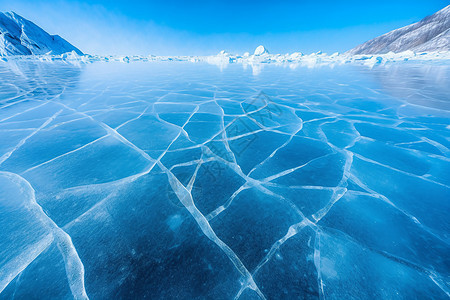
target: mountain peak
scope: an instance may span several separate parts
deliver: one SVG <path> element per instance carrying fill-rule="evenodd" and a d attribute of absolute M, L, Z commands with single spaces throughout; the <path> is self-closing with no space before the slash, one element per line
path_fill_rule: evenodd
<path fill-rule="evenodd" d="M 80 55 L 84 54 L 81 51 L 59 36 L 57 35 L 51 35 L 32 22 L 24 18 L 13 11 L 0 13 L 0 56 L 13 55 L 33 55 L 50 54 L 57 55 L 73 51 Z"/>
<path fill-rule="evenodd" d="M 349 54 L 379 54 L 391 52 L 401 52 L 409 50 L 418 52 L 443 51 L 450 51 L 450 4 L 434 14 L 425 18 L 418 22 L 392 31 L 371 40 L 352 49 L 347 52 Z"/>

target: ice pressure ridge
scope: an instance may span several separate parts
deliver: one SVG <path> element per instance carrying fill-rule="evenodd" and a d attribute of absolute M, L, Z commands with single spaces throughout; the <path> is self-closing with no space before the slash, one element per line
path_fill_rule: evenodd
<path fill-rule="evenodd" d="M 226 299 L 359 298 L 431 297 L 446 299 L 449 295 L 448 235 L 449 145 L 448 66 L 405 63 L 371 69 L 342 66 L 332 69 L 286 68 L 268 65 L 257 77 L 237 64 L 219 72 L 214 66 L 181 63 L 145 64 L 90 64 L 81 68 L 61 62 L 50 63 L 21 60 L 1 64 L 0 151 L 0 298 L 117 298 L 215 298 Z"/>
<path fill-rule="evenodd" d="M 347 53 L 337 53 L 330 54 L 319 52 L 308 54 L 297 52 L 289 54 L 271 54 L 261 45 L 256 48 L 254 54 L 245 53 L 241 55 L 228 53 L 224 50 L 216 55 L 206 56 L 162 56 L 152 55 L 144 56 L 140 55 L 128 56 L 104 56 L 84 54 L 86 55 L 80 55 L 75 52 L 70 52 L 59 55 L 10 56 L 0 57 L 0 62 L 23 60 L 32 61 L 63 61 L 78 64 L 84 64 L 96 62 L 120 62 L 124 63 L 139 62 L 166 61 L 184 61 L 202 63 L 207 63 L 222 66 L 236 63 L 246 65 L 283 64 L 294 66 L 298 65 L 312 67 L 324 65 L 333 65 L 354 64 L 371 66 L 406 61 L 418 61 L 422 62 L 431 61 L 446 61 L 450 60 L 450 51 L 423 52 L 405 51 L 397 53 L 392 52 L 381 54 L 359 54 L 355 55 Z"/>

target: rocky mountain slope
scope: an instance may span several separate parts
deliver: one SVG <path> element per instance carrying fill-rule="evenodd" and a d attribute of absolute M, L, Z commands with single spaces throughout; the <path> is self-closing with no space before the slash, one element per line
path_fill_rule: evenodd
<path fill-rule="evenodd" d="M 57 55 L 68 52 L 74 51 L 80 55 L 84 54 L 81 51 L 59 36 L 57 35 L 50 35 L 38 26 L 24 18 L 13 12 L 0 13 L 0 56 L 17 55 L 33 55 L 50 54 Z"/>
<path fill-rule="evenodd" d="M 394 30 L 379 37 L 373 39 L 352 49 L 347 52 L 349 54 L 379 54 L 391 52 L 401 52 L 409 50 L 419 52 L 450 51 L 450 5 L 430 16 L 426 17 L 419 22 Z"/>

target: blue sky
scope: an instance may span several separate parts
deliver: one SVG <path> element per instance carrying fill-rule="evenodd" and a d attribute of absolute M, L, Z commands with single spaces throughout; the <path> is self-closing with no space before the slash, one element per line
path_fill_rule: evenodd
<path fill-rule="evenodd" d="M 12 10 L 37 24 L 52 34 L 59 34 L 86 53 L 107 55 L 112 54 L 200 55 L 214 54 L 223 49 L 233 53 L 251 52 L 258 44 L 263 44 L 273 53 L 283 53 L 299 51 L 309 53 L 321 50 L 330 53 L 338 51 L 343 52 L 363 42 L 393 29 L 413 23 L 450 4 L 448 0 L 334 1 L 242 1 L 214 1 L 210 0 L 190 1 L 152 0 L 148 1 L 128 0 L 101 0 L 87 1 L 65 0 L 0 0 L 0 10 L 5 11 Z"/>

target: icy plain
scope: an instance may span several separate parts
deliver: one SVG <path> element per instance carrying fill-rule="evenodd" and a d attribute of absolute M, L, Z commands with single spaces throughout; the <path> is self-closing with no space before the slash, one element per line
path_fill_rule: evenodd
<path fill-rule="evenodd" d="M 450 63 L 444 60 L 425 62 L 404 61 L 372 65 L 228 64 L 211 65 L 204 62 L 96 62 L 85 64 L 17 58 L 0 61 L 0 299 L 282 299 L 449 299 L 450 217 Z"/>

